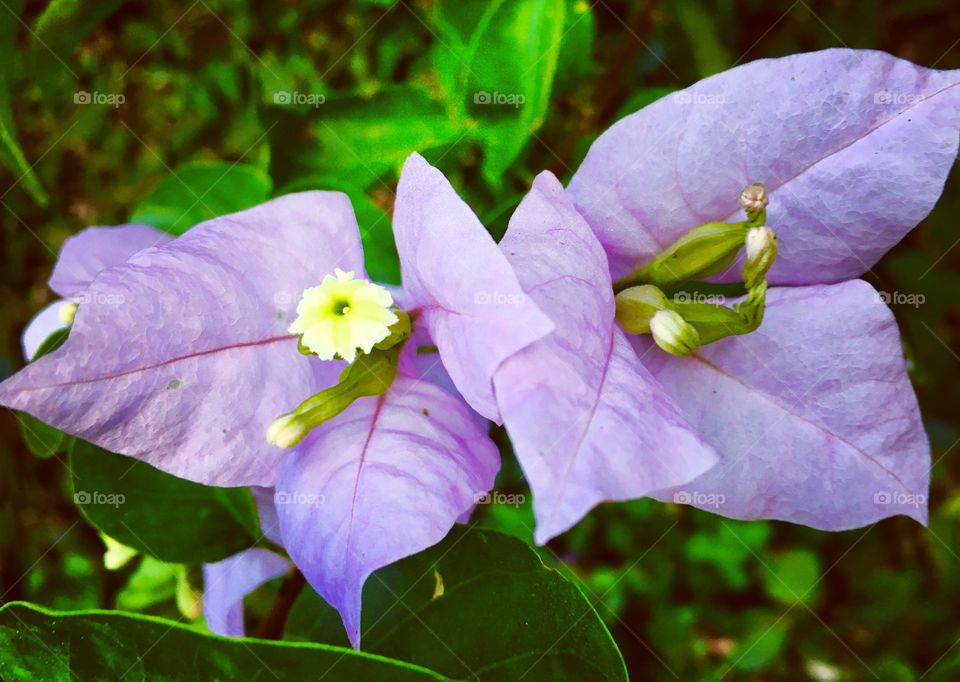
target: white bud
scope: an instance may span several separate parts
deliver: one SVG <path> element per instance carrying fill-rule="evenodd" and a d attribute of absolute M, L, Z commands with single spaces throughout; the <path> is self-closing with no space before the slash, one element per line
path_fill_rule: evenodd
<path fill-rule="evenodd" d="M 750 289 L 757 285 L 766 275 L 776 258 L 778 250 L 776 233 L 769 227 L 761 226 L 749 229 L 745 241 L 746 262 L 743 269 L 743 277 L 746 287 Z"/>
<path fill-rule="evenodd" d="M 298 419 L 295 415 L 287 414 L 279 417 L 272 422 L 267 429 L 266 438 L 268 443 L 282 448 L 289 448 L 301 441 L 307 434 L 310 429 L 306 428 L 302 420 Z"/>
<path fill-rule="evenodd" d="M 652 318 L 650 322 L 650 330 L 657 345 L 665 351 L 678 356 L 688 356 L 695 352 L 700 346 L 700 339 L 698 331 L 678 313 L 672 310 L 660 310 Z"/>
<path fill-rule="evenodd" d="M 68 326 L 72 324 L 78 307 L 77 303 L 69 301 L 65 301 L 58 310 L 58 318 L 61 323 Z"/>
<path fill-rule="evenodd" d="M 740 204 L 745 211 L 749 214 L 754 214 L 764 209 L 768 204 L 768 198 L 765 190 L 765 186 L 761 183 L 753 183 L 744 189 L 740 197 Z"/>

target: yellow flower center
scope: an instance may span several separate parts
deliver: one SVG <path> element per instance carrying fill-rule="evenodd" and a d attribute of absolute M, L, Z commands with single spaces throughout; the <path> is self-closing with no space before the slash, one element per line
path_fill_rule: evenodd
<path fill-rule="evenodd" d="M 302 344 L 321 359 L 331 360 L 338 356 L 348 362 L 353 362 L 358 349 L 366 353 L 370 353 L 374 345 L 387 337 L 390 333 L 389 327 L 398 321 L 398 317 L 390 310 L 393 300 L 389 292 L 383 287 L 362 279 L 354 279 L 354 273 L 336 269 L 334 275 L 326 275 L 320 285 L 305 290 L 297 307 L 298 316 L 288 330 L 292 333 L 300 335 Z"/>

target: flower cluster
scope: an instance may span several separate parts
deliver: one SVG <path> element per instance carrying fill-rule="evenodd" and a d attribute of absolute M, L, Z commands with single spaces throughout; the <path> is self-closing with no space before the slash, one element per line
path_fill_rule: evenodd
<path fill-rule="evenodd" d="M 722 101 L 692 107 L 668 97 L 615 124 L 596 141 L 566 188 L 549 171 L 537 176 L 498 246 L 441 173 L 414 153 L 400 174 L 393 221 L 404 286 L 393 291 L 367 280 L 356 219 L 346 196 L 331 191 L 289 194 L 242 212 L 202 223 L 175 240 L 144 226 L 90 228 L 66 243 L 49 284 L 65 299 L 40 315 L 24 335 L 28 358 L 52 329 L 70 325 L 66 344 L 0 384 L 0 402 L 81 438 L 208 486 L 254 486 L 262 515 L 278 521 L 277 541 L 318 592 L 339 611 L 352 643 L 359 647 L 361 587 L 372 571 L 438 542 L 492 487 L 501 462 L 484 419 L 505 425 L 532 491 L 538 543 L 564 533 L 598 503 L 648 496 L 697 506 L 737 519 L 776 518 L 832 531 L 860 526 L 897 513 L 926 522 L 925 506 L 877 504 L 877 490 L 925 496 L 929 478 L 929 449 L 892 314 L 860 276 L 931 210 L 956 155 L 960 109 L 960 74 L 924 69 L 880 53 L 831 50 L 741 66 L 688 88 L 686 101 L 704 101 L 704 93 L 723 93 Z M 238 604 L 247 590 L 287 569 L 286 559 L 257 548 L 207 568 L 224 587 L 207 596 L 207 610 L 229 635 L 243 632 Z M 741 298 L 731 306 L 702 301 L 686 290 L 719 285 L 736 288 Z M 918 95 L 901 105 L 877 106 L 872 94 L 879 89 Z"/>

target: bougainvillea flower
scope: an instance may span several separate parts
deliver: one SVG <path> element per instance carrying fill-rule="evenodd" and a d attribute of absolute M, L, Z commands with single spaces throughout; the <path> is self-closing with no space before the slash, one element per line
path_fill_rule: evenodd
<path fill-rule="evenodd" d="M 292 565 L 289 560 L 267 549 L 251 548 L 218 562 L 205 565 L 203 571 L 204 578 L 203 613 L 208 629 L 220 635 L 239 637 L 245 636 L 243 600 L 246 595 L 265 583 L 288 572 Z"/>
<path fill-rule="evenodd" d="M 22 334 L 22 344 L 25 360 L 31 360 L 42 343 L 56 330 L 66 328 L 71 323 L 76 306 L 83 301 L 85 291 L 99 272 L 109 267 L 122 264 L 139 251 L 171 240 L 172 236 L 148 226 L 132 224 L 109 227 L 90 227 L 67 239 L 62 247 L 53 272 L 48 282 L 49 287 L 63 298 L 48 305 L 33 318 Z"/>
<path fill-rule="evenodd" d="M 502 245 L 528 293 L 553 319 L 557 329 L 504 365 L 494 378 L 502 415 L 534 493 L 538 541 L 543 542 L 573 524 L 597 502 L 647 494 L 741 519 L 780 519 L 830 530 L 854 528 L 901 513 L 925 523 L 930 461 L 929 446 L 907 374 L 894 317 L 869 283 L 843 279 L 861 275 L 932 209 L 956 155 L 960 114 L 960 73 L 931 71 L 874 51 L 830 50 L 775 60 L 760 60 L 705 80 L 620 121 L 596 140 L 565 192 L 550 174 L 540 176 L 512 219 Z M 631 336 L 631 350 L 614 322 L 610 282 L 637 270 L 678 238 L 701 223 L 737 219 L 740 190 L 757 180 L 769 188 L 767 223 L 780 235 L 779 256 L 767 278 L 792 287 L 770 288 L 760 330 L 705 345 L 688 358 L 665 353 L 646 337 Z M 707 469 L 711 450 L 719 454 L 719 465 Z M 688 474 L 690 480 L 661 483 Z"/>
<path fill-rule="evenodd" d="M 359 399 L 288 452 L 267 444 L 265 435 L 272 420 L 336 382 L 344 364 L 300 353 L 298 336 L 289 332 L 301 294 L 338 269 L 365 277 L 359 231 L 347 196 L 333 191 L 291 194 L 247 210 L 203 223 L 171 242 L 135 253 L 126 263 L 101 271 L 86 290 L 65 345 L 0 384 L 0 404 L 27 412 L 64 431 L 188 479 L 219 486 L 275 486 L 283 545 L 315 589 L 340 611 L 352 642 L 358 645 L 361 586 L 373 570 L 438 542 L 481 492 L 491 489 L 499 463 L 497 449 L 461 398 L 409 371 L 413 363 L 403 362 L 392 385 L 382 395 Z M 510 266 L 481 224 L 440 173 L 415 154 L 406 162 L 398 188 L 394 226 L 405 288 L 400 295 L 416 329 L 429 335 L 456 387 L 470 404 L 487 417 L 496 418 L 492 374 L 508 356 L 552 330 L 552 324 L 524 295 Z"/>

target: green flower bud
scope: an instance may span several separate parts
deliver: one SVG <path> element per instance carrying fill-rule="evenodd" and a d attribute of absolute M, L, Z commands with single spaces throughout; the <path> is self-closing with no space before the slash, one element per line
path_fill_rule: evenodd
<path fill-rule="evenodd" d="M 657 345 L 668 353 L 679 356 L 689 356 L 701 346 L 699 334 L 695 328 L 684 320 L 680 314 L 672 310 L 661 310 L 654 315 L 650 322 L 650 330 Z"/>
<path fill-rule="evenodd" d="M 640 284 L 651 284 L 664 288 L 680 284 L 688 281 L 707 278 L 729 267 L 744 243 L 748 227 L 742 223 L 711 222 L 692 229 L 664 250 L 647 265 L 614 284 L 615 291 L 621 291 L 630 286 Z"/>
<path fill-rule="evenodd" d="M 277 418 L 269 426 L 266 433 L 268 443 L 284 448 L 289 448 L 303 440 L 312 429 L 341 413 L 358 398 L 385 394 L 392 383 L 397 371 L 400 347 L 396 346 L 388 350 L 373 349 L 370 354 L 361 354 L 343 371 L 337 384 L 307 399 L 292 411 Z"/>
<path fill-rule="evenodd" d="M 745 240 L 746 261 L 742 273 L 744 284 L 748 290 L 754 288 L 763 280 L 776 259 L 778 248 L 776 234 L 772 229 L 766 226 L 751 228 L 747 234 Z"/>
<path fill-rule="evenodd" d="M 650 333 L 650 321 L 657 312 L 668 308 L 668 302 L 664 293 L 658 288 L 652 285 L 641 285 L 626 289 L 616 294 L 616 319 L 627 332 L 637 334 Z"/>

